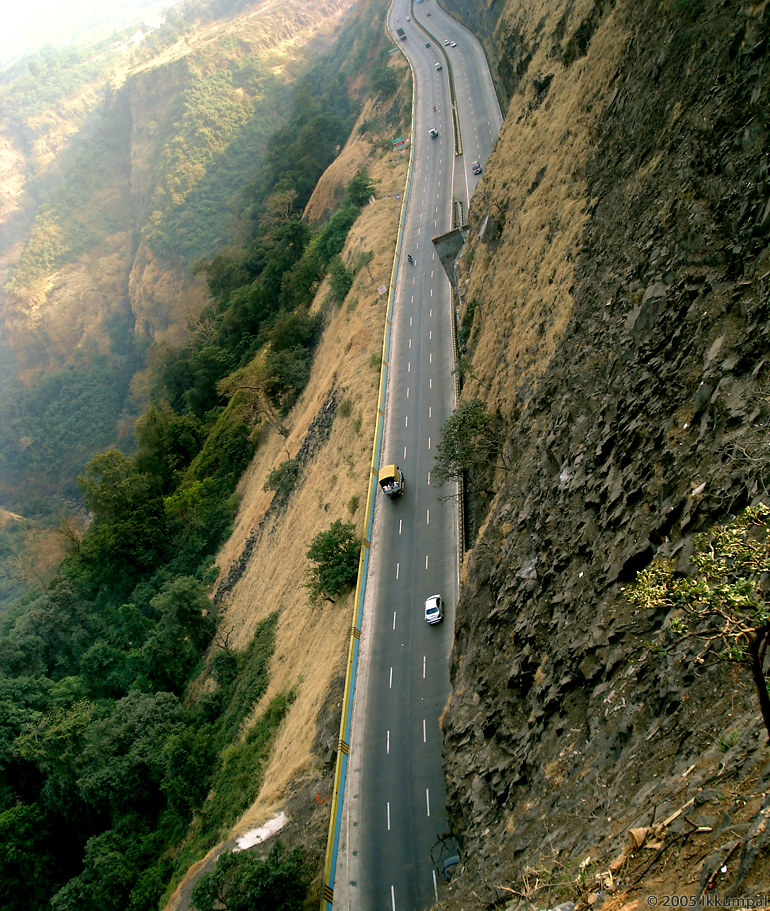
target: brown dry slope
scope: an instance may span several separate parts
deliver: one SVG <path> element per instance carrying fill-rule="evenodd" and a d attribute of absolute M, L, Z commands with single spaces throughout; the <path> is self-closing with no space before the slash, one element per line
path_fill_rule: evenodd
<path fill-rule="evenodd" d="M 293 688 L 297 695 L 278 734 L 257 800 L 231 831 L 231 839 L 263 824 L 282 809 L 290 819 L 280 837 L 287 844 L 303 844 L 316 879 L 314 888 L 318 898 L 328 825 L 334 751 L 339 737 L 340 707 L 352 618 L 353 592 L 334 602 L 312 605 L 303 584 L 307 549 L 313 537 L 338 518 L 355 522 L 361 534 L 369 475 L 387 296 L 378 294 L 378 286 L 389 284 L 409 152 L 388 152 L 361 138 L 357 127 L 335 163 L 327 170 L 307 208 L 310 215 L 323 213 L 357 170 L 364 167 L 376 184 L 376 200 L 364 208 L 349 235 L 341 258 L 352 268 L 360 254 L 372 251 L 373 259 L 359 271 L 343 306 L 330 302 L 328 284 L 321 285 L 314 305 L 327 311 L 327 323 L 305 392 L 286 420 L 287 438 L 271 430 L 241 483 L 242 502 L 233 534 L 217 560 L 224 571 L 219 584 L 221 628 L 230 632 L 230 647 L 246 648 L 258 623 L 278 607 L 280 615 L 268 689 L 251 715 L 255 720 L 278 693 Z M 273 493 L 262 490 L 267 473 L 288 456 L 296 459 L 304 447 L 311 452 L 296 488 L 285 505 L 271 509 Z M 176 911 L 186 908 L 191 883 L 201 870 L 196 867 L 168 906 Z M 383 118 L 375 102 L 366 103 L 358 124 Z M 238 567 L 234 585 L 226 581 L 234 565 Z M 410 93 L 407 85 L 397 101 L 402 106 Z M 393 63 L 404 74 L 403 62 Z"/>
<path fill-rule="evenodd" d="M 615 908 L 651 893 L 727 898 L 766 897 L 770 891 L 770 752 L 750 679 L 741 668 L 703 659 L 701 643 L 689 638 L 666 650 L 667 611 L 639 611 L 625 600 L 622 589 L 654 555 L 670 557 L 687 573 L 694 534 L 766 495 L 767 357 L 770 344 L 770 161 L 768 150 L 770 4 L 651 0 L 635 3 L 512 0 L 481 21 L 508 104 L 506 122 L 470 210 L 471 236 L 463 257 L 461 287 L 471 373 L 462 395 L 486 398 L 504 422 L 509 473 L 497 478 L 497 494 L 464 568 L 452 665 L 453 692 L 444 725 L 450 815 L 464 848 L 462 867 L 440 905 L 447 908 L 547 907 L 565 898 Z M 461 0 L 448 0 L 472 23 L 476 7 Z M 631 843 L 629 830 L 648 830 Z"/>

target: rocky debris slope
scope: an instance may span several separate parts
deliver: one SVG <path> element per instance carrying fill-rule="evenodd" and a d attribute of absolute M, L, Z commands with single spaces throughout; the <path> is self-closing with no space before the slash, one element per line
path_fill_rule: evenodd
<path fill-rule="evenodd" d="M 770 5 L 651 1 L 589 10 L 577 49 L 590 69 L 593 33 L 614 28 L 625 42 L 608 96 L 584 98 L 591 150 L 575 179 L 586 181 L 583 244 L 575 250 L 572 312 L 536 383 L 526 384 L 513 368 L 504 379 L 519 401 L 509 412 L 508 472 L 465 568 L 452 663 L 453 695 L 443 723 L 449 806 L 453 827 L 464 838 L 465 868 L 441 906 L 466 908 L 472 890 L 485 907 L 503 907 L 514 891 L 541 903 L 544 883 L 562 879 L 565 892 L 607 892 L 602 873 L 616 860 L 614 883 L 679 884 L 687 894 L 756 895 L 770 891 L 769 806 L 770 752 L 750 679 L 737 667 L 703 660 L 702 643 L 689 638 L 668 652 L 660 649 L 667 612 L 640 612 L 624 599 L 623 588 L 656 555 L 673 559 L 687 573 L 694 535 L 767 494 L 770 361 L 770 181 L 767 131 L 770 106 Z M 471 215 L 476 260 L 487 254 L 470 288 L 477 298 L 475 320 L 483 322 L 509 303 L 495 298 L 495 258 L 518 214 L 484 195 L 484 185 Z M 668 822 L 651 840 L 657 846 L 644 865 L 627 844 L 627 832 Z M 486 173 L 493 182 L 517 150 L 506 146 L 505 130 Z M 561 115 L 547 100 L 535 105 L 541 131 Z M 538 90 L 524 67 L 516 90 L 537 98 Z M 557 80 L 575 63 L 563 55 L 552 64 Z M 475 322 L 468 352 L 482 330 Z"/>

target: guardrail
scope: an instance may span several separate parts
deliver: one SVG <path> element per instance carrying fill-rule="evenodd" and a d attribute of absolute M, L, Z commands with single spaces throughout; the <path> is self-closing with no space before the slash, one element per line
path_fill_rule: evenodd
<path fill-rule="evenodd" d="M 452 340 L 455 368 L 454 372 L 455 392 L 455 406 L 459 402 L 460 394 L 460 383 L 458 370 L 459 352 L 457 333 L 457 305 L 461 300 L 453 285 L 451 291 L 451 324 Z M 458 484 L 458 546 L 459 554 L 458 567 L 461 565 L 466 551 L 465 520 L 465 490 L 464 481 L 462 477 Z"/>
<path fill-rule="evenodd" d="M 409 165 L 400 216 L 396 250 L 392 269 L 387 314 L 384 334 L 382 362 L 378 398 L 378 407 L 366 507 L 366 531 L 361 549 L 355 599 L 354 617 L 350 641 L 333 793 L 332 797 L 330 824 L 325 862 L 321 911 L 331 911 L 333 906 L 335 878 L 347 770 L 350 735 L 361 629 L 374 516 L 374 510 L 384 425 L 384 410 L 389 368 L 390 343 L 395 296 L 396 280 L 400 263 L 406 210 L 411 188 L 414 157 L 414 142 L 412 141 Z M 416 99 L 414 73 L 413 75 L 413 113 Z"/>

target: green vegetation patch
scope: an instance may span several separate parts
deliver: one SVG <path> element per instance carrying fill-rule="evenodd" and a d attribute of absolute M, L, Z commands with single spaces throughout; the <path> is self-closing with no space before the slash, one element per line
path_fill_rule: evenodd
<path fill-rule="evenodd" d="M 220 856 L 214 871 L 203 874 L 195 885 L 192 895 L 193 906 L 200 911 L 211 911 L 223 907 L 231 911 L 251 911 L 255 908 L 269 908 L 273 911 L 301 911 L 311 881 L 302 850 L 297 847 L 287 853 L 280 843 L 275 843 L 266 859 L 261 858 L 250 852 L 225 853 Z"/>
<path fill-rule="evenodd" d="M 267 687 L 269 663 L 275 648 L 276 632 L 279 613 L 275 611 L 259 624 L 249 647 L 244 653 L 238 654 L 228 650 L 219 651 L 215 657 L 215 674 L 220 683 L 219 702 L 225 707 L 218 722 L 218 735 L 222 743 L 226 744 L 235 740 L 253 707 L 263 695 Z"/>
<path fill-rule="evenodd" d="M 375 188 L 363 171 L 350 180 L 337 211 L 325 223 L 311 228 L 301 214 L 316 182 L 348 136 L 358 104 L 344 80 L 387 56 L 381 11 L 364 22 L 354 18 L 343 34 L 338 54 L 321 62 L 296 88 L 286 129 L 272 133 L 262 167 L 248 159 L 275 122 L 257 122 L 257 104 L 274 104 L 280 87 L 233 43 L 229 66 L 208 65 L 206 56 L 177 64 L 190 77 L 156 125 L 147 185 L 158 188 L 135 224 L 155 250 L 184 258 L 220 236 L 225 201 L 241 181 L 252 181 L 237 204 L 241 247 L 202 263 L 212 297 L 183 350 L 151 349 L 152 400 L 124 451 L 115 448 L 117 417 L 127 406 L 129 380 L 145 353 L 133 345 L 133 324 L 117 319 L 110 328 L 112 356 L 68 367 L 31 387 L 0 398 L 0 429 L 9 428 L 6 455 L 20 478 L 25 460 L 61 485 L 64 468 L 76 474 L 92 522 L 83 537 L 69 535 L 71 551 L 51 584 L 8 609 L 0 628 L 0 834 L 8 850 L 0 854 L 0 880 L 15 887 L 0 899 L 0 911 L 34 908 L 69 911 L 155 911 L 172 884 L 226 832 L 257 796 L 273 740 L 294 698 L 293 690 L 278 694 L 256 720 L 251 714 L 266 691 L 277 626 L 276 613 L 261 622 L 247 651 L 231 650 L 209 594 L 214 554 L 228 533 L 237 504 L 236 485 L 253 454 L 262 420 L 281 431 L 284 416 L 305 387 L 324 317 L 310 313 L 314 293 L 331 268 L 339 295 L 350 282 L 350 268 L 338 261 L 351 225 Z M 91 150 L 74 146 L 60 189 L 50 197 L 16 280 L 26 282 L 117 228 L 116 213 L 88 211 L 114 200 L 88 179 L 98 141 Z M 339 522 L 317 544 L 320 589 L 326 597 L 356 580 L 360 548 L 353 525 Z M 117 98 L 93 121 L 108 171 L 123 168 L 120 144 L 107 133 L 111 115 L 117 130 L 127 129 Z M 270 875 L 304 881 L 295 852 L 273 858 Z M 236 880 L 251 888 L 252 870 L 222 880 L 236 908 Z M 217 686 L 198 696 L 209 669 Z M 81 472 L 66 460 L 91 457 Z M 198 216 L 210 207 L 217 209 L 205 223 Z"/>
<path fill-rule="evenodd" d="M 710 653 L 719 659 L 734 662 L 746 668 L 752 676 L 762 716 L 770 738 L 770 695 L 763 669 L 770 642 L 770 604 L 765 581 L 770 570 L 770 507 L 761 504 L 748 508 L 731 523 L 713 528 L 694 538 L 695 551 L 690 560 L 694 571 L 692 575 L 675 575 L 673 563 L 657 559 L 638 575 L 636 583 L 625 590 L 626 597 L 643 609 L 667 609 L 670 613 L 663 647 L 667 650 L 690 638 L 696 638 L 708 643 L 700 658 Z"/>
<path fill-rule="evenodd" d="M 235 742 L 223 751 L 221 768 L 214 781 L 212 798 L 202 807 L 200 828 L 210 840 L 206 847 L 208 848 L 227 832 L 239 817 L 257 797 L 262 781 L 262 773 L 274 736 L 295 698 L 294 692 L 290 691 L 277 695 L 251 728 L 242 742 Z"/>
<path fill-rule="evenodd" d="M 280 112 L 286 108 L 288 89 L 255 54 L 229 60 L 223 69 L 221 59 L 205 54 L 191 65 L 195 67 L 174 101 L 176 114 L 162 127 L 153 193 L 144 216 L 143 237 L 158 255 L 178 257 L 189 262 L 227 242 L 226 232 L 254 160 L 263 157 L 270 137 L 281 122 Z"/>
<path fill-rule="evenodd" d="M 194 821 L 189 833 L 176 859 L 173 878 L 168 891 L 183 877 L 190 865 L 204 856 L 207 851 L 225 837 L 232 826 L 257 797 L 262 783 L 263 773 L 274 738 L 295 697 L 293 690 L 277 695 L 250 729 L 243 740 L 232 743 L 222 751 L 218 770 L 214 777 L 210 794 Z"/>
<path fill-rule="evenodd" d="M 23 511 L 25 502 L 34 495 L 61 492 L 71 494 L 75 492 L 74 478 L 89 457 L 115 440 L 117 419 L 130 407 L 129 392 L 130 379 L 139 362 L 140 353 L 95 356 L 90 362 L 78 361 L 46 374 L 27 386 L 13 381 L 0 395 L 0 492 L 5 506 Z"/>
<path fill-rule="evenodd" d="M 313 539 L 306 555 L 311 562 L 306 574 L 306 586 L 313 601 L 322 599 L 334 602 L 334 598 L 356 582 L 359 568 L 361 544 L 354 524 L 337 519 L 326 532 L 319 532 Z"/>
<path fill-rule="evenodd" d="M 75 260 L 83 254 L 92 251 L 110 235 L 130 230 L 133 223 L 133 206 L 131 196 L 131 171 L 129 158 L 132 124 L 128 95 L 124 90 L 93 112 L 62 161 L 63 179 L 37 214 L 28 239 L 5 287 L 6 292 L 12 294 L 35 286 L 36 282 L 52 270 Z"/>

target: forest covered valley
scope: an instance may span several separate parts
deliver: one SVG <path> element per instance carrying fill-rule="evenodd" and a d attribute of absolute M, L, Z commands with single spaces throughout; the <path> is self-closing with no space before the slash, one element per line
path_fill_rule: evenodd
<path fill-rule="evenodd" d="M 6 71 L 1 100 L 5 130 L 27 153 L 27 186 L 14 200 L 6 194 L 4 322 L 0 416 L 3 587 L 0 650 L 0 908 L 153 909 L 165 903 L 190 866 L 223 840 L 257 796 L 274 739 L 293 704 L 303 705 L 297 684 L 269 692 L 280 614 L 278 606 L 240 636 L 210 593 L 220 571 L 215 559 L 232 528 L 241 498 L 238 482 L 262 448 L 272 466 L 258 481 L 268 497 L 285 498 L 302 483 L 303 458 L 288 458 L 291 435 L 311 372 L 325 327 L 370 319 L 345 297 L 358 280 L 373 285 L 372 261 L 388 260 L 389 248 L 342 253 L 362 211 L 380 192 L 374 172 L 401 166 L 389 138 L 408 124 L 409 96 L 402 90 L 403 68 L 390 66 L 383 7 L 372 2 L 345 16 L 346 4 L 309 4 L 254 31 L 251 18 L 203 4 L 178 6 L 120 83 L 105 66 L 49 50 Z M 317 900 L 320 859 L 297 847 L 274 857 L 275 892 L 291 880 L 293 908 Z M 356 123 L 355 155 L 309 209 L 317 182 L 344 147 Z M 65 101 L 77 110 L 79 129 L 46 116 L 47 106 Z M 335 403 L 357 442 L 362 421 L 348 396 Z M 378 378 L 381 325 L 374 325 L 366 388 Z M 342 523 L 358 560 L 354 518 L 359 496 L 351 492 Z M 397 191 L 384 200 L 394 232 Z M 293 583 L 309 599 L 300 570 Z M 59 141 L 58 156 L 44 156 Z"/>

